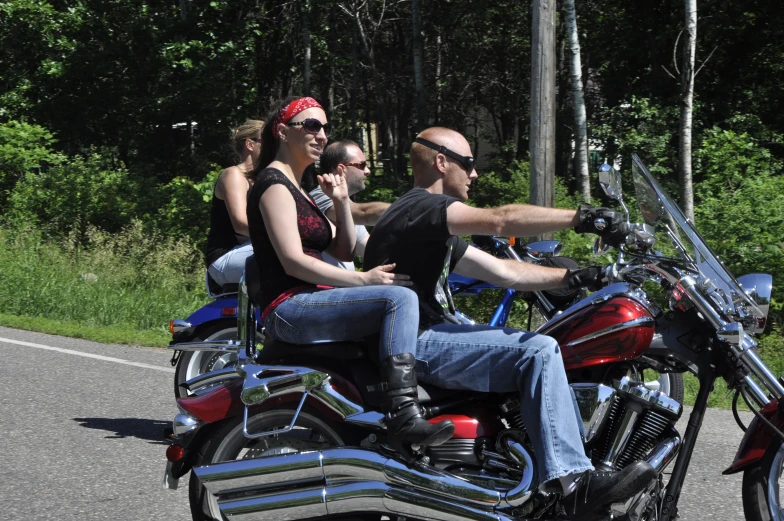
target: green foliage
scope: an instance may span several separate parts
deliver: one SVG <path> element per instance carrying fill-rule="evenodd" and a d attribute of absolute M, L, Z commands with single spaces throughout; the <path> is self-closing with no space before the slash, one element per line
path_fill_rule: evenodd
<path fill-rule="evenodd" d="M 197 182 L 185 177 L 176 177 L 166 184 L 159 187 L 139 204 L 148 209 L 144 214 L 144 222 L 157 230 L 163 231 L 167 237 L 177 238 L 186 237 L 197 245 L 202 250 L 209 230 L 209 218 L 210 204 L 215 183 L 222 170 L 218 166 L 201 180 Z"/>
<path fill-rule="evenodd" d="M 609 160 L 621 159 L 620 169 L 625 169 L 625 164 L 631 164 L 631 153 L 637 153 L 643 160 L 651 172 L 661 178 L 674 171 L 677 164 L 677 145 L 675 141 L 675 132 L 678 127 L 678 111 L 676 106 L 659 104 L 655 100 L 633 96 L 616 107 L 607 107 L 600 116 L 600 124 L 592 126 L 592 139 L 602 143 Z"/>
<path fill-rule="evenodd" d="M 105 154 L 94 152 L 83 158 L 78 156 L 44 171 L 26 173 L 16 186 L 9 199 L 7 221 L 17 223 L 33 222 L 42 224 L 50 232 L 60 237 L 73 232 L 79 240 L 85 240 L 89 227 L 94 226 L 109 231 L 118 231 L 129 223 L 135 212 L 136 195 L 140 188 L 131 178 L 125 168 L 117 165 Z"/>
<path fill-rule="evenodd" d="M 108 234 L 93 228 L 88 229 L 86 245 L 74 239 L 57 241 L 45 240 L 40 232 L 33 227 L 14 229 L 0 228 L 0 263 L 4 267 L 0 274 L 0 313 L 32 317 L 39 317 L 92 327 L 106 326 L 163 331 L 170 318 L 188 315 L 207 301 L 203 286 L 203 270 L 200 256 L 189 241 L 182 239 L 170 239 L 145 231 L 141 223 L 135 222 L 117 234 Z"/>
<path fill-rule="evenodd" d="M 784 181 L 782 162 L 750 135 L 714 127 L 707 131 L 702 147 L 697 154 L 703 181 L 695 187 L 695 216 L 699 229 L 732 273 L 737 275 L 756 272 L 771 273 L 774 278 L 774 297 L 780 302 L 784 301 Z"/>
<path fill-rule="evenodd" d="M 11 121 L 0 125 L 0 210 L 4 207 L 8 194 L 25 174 L 34 170 L 40 171 L 45 169 L 49 166 L 62 164 L 65 157 L 53 150 L 56 141 L 52 133 L 40 126 L 16 121 Z"/>

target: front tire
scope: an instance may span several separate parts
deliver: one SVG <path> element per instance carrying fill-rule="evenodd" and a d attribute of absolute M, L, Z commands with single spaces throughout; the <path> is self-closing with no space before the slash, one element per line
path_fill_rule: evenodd
<path fill-rule="evenodd" d="M 784 480 L 782 480 L 782 473 L 784 469 L 784 446 L 777 437 L 758 463 L 744 472 L 742 491 L 745 520 L 750 521 L 784 521 L 784 505 L 782 505 Z"/>
<path fill-rule="evenodd" d="M 656 373 L 647 369 L 643 374 L 644 385 L 648 388 L 662 392 L 682 405 L 684 403 L 685 391 L 684 379 L 682 373 Z M 654 373 L 649 380 L 647 373 Z"/>
<path fill-rule="evenodd" d="M 202 447 L 204 451 L 197 462 L 198 466 L 234 460 L 320 449 L 345 445 L 344 440 L 335 430 L 318 417 L 303 410 L 298 417 L 295 427 L 289 432 L 278 435 L 253 439 L 246 438 L 243 432 L 243 422 L 241 417 L 233 420 L 227 426 L 220 430 Z M 192 472 L 189 484 L 189 497 L 192 516 L 194 521 L 221 521 L 225 519 L 220 513 L 217 503 L 213 496 L 209 495 L 196 476 Z M 277 409 L 264 411 L 251 415 L 248 420 L 248 431 L 256 433 L 284 427 L 289 425 L 294 413 L 293 409 Z"/>

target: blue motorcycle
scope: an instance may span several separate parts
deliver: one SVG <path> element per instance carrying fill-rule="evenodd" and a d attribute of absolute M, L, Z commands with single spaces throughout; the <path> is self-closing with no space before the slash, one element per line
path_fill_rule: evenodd
<path fill-rule="evenodd" d="M 185 319 L 174 319 L 170 321 L 169 329 L 172 334 L 170 348 L 175 350 L 170 363 L 176 368 L 174 386 L 175 397 L 179 397 L 191 395 L 205 387 L 202 383 L 202 375 L 233 367 L 237 357 L 231 349 L 219 350 L 214 347 L 202 348 L 204 342 L 227 341 L 235 341 L 238 337 L 237 330 L 238 284 L 227 284 L 222 287 L 215 283 L 210 276 L 206 273 L 206 284 L 208 296 L 213 300 L 197 310 Z"/>

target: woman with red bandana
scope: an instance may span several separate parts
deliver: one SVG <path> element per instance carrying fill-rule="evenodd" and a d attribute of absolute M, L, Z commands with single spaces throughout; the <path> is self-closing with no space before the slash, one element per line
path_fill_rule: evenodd
<path fill-rule="evenodd" d="M 379 355 L 383 383 L 377 387 L 383 392 L 382 406 L 390 442 L 393 446 L 414 445 L 438 445 L 451 438 L 455 428 L 450 420 L 433 425 L 425 420 L 417 396 L 414 355 L 418 331 L 418 300 L 416 294 L 405 286 L 411 286 L 408 276 L 393 273 L 394 265 L 383 265 L 367 272 L 347 271 L 323 262 L 322 251 L 341 261 L 352 260 L 356 238 L 344 176 L 329 174 L 317 177 L 320 187 L 333 201 L 336 218 L 333 226 L 301 186 L 304 170 L 318 159 L 327 142 L 329 126 L 325 112 L 316 100 L 307 97 L 290 99 L 275 105 L 262 130 L 262 152 L 248 200 L 248 221 L 254 253 L 261 275 L 263 320 L 266 332 L 275 339 L 296 344 L 356 340 L 380 333 Z"/>

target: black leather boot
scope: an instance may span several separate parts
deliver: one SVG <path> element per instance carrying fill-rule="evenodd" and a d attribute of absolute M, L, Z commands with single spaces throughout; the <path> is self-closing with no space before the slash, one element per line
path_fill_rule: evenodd
<path fill-rule="evenodd" d="M 657 477 L 655 469 L 645 461 L 637 461 L 618 471 L 589 471 L 582 474 L 578 480 L 576 489 L 570 494 L 564 498 L 562 503 L 569 510 L 568 515 L 570 520 L 583 520 L 594 519 L 597 513 L 603 507 L 610 504 L 623 502 L 642 491 Z"/>
<path fill-rule="evenodd" d="M 381 362 L 381 377 L 383 381 L 377 388 L 383 393 L 382 404 L 390 445 L 399 450 L 402 445 L 434 446 L 439 445 L 450 439 L 454 432 L 454 424 L 448 420 L 433 425 L 425 419 L 417 397 L 417 381 L 414 369 L 415 363 L 415 357 L 409 353 L 399 355 L 394 355 Z"/>

